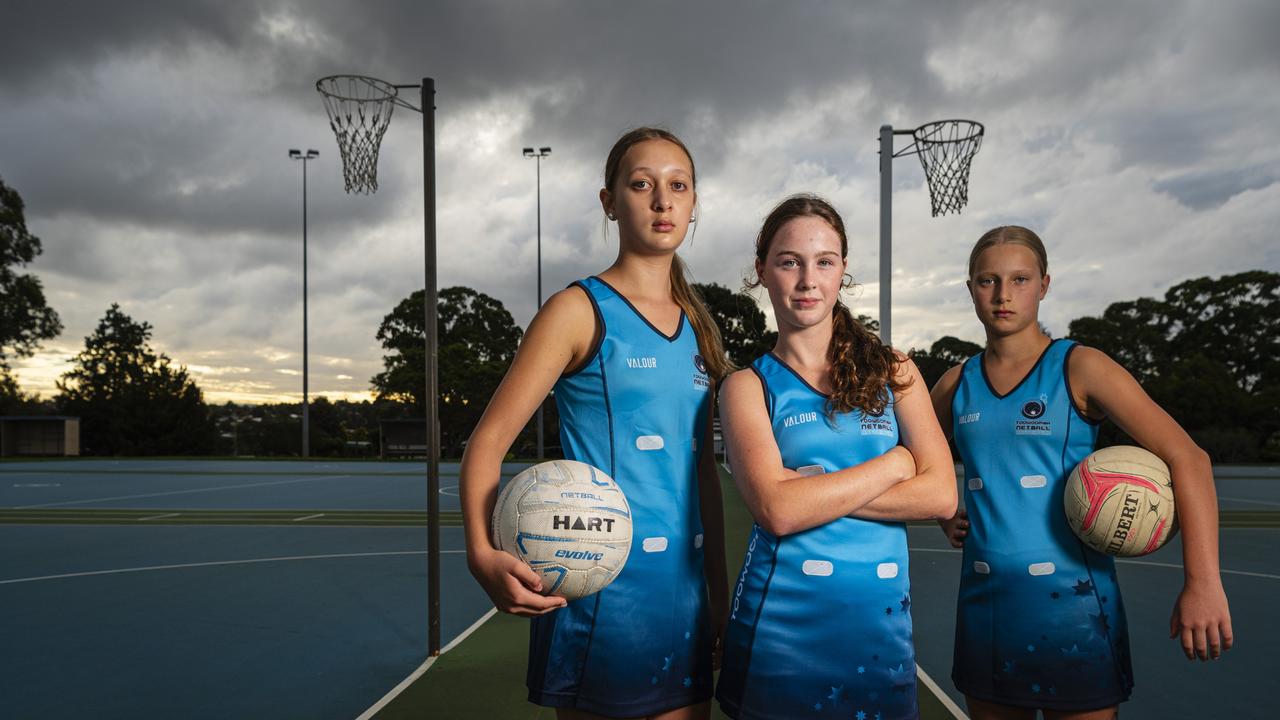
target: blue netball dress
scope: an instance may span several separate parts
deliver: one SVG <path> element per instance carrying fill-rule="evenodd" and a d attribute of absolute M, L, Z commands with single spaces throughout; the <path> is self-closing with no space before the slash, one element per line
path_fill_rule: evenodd
<path fill-rule="evenodd" d="M 964 545 L 952 678 L 959 690 L 976 698 L 1010 705 L 1066 710 L 1083 710 L 1111 706 L 1127 699 L 1133 685 L 1126 625 L 1113 559 L 1082 544 L 1067 526 L 1063 500 L 1065 483 L 1072 469 L 1093 450 L 1099 428 L 1076 408 L 1070 393 L 1066 366 L 1075 342 L 1054 340 L 1022 382 L 1004 396 L 994 392 L 985 373 L 982 353 L 966 360 L 952 405 L 954 436 L 965 466 L 965 501 L 971 526 Z"/>
<path fill-rule="evenodd" d="M 892 720 L 917 717 L 906 524 L 846 518 L 780 538 L 754 525 L 733 597 L 717 697 L 724 712 L 733 718 L 848 718 Z M 891 407 L 877 417 L 855 411 L 837 415 L 833 424 L 825 414 L 826 399 L 775 356 L 769 353 L 751 364 L 761 381 L 773 429 L 784 466 L 812 475 L 848 468 L 886 453 L 898 443 L 898 426 Z"/>
<path fill-rule="evenodd" d="M 710 383 L 693 328 L 684 314 L 672 338 L 655 329 L 622 295 L 595 277 L 578 282 L 591 299 L 602 336 L 586 365 L 559 380 L 555 387 L 564 456 L 602 469 L 616 481 L 627 497 L 633 517 L 633 541 L 625 568 L 607 588 L 532 621 L 528 674 L 529 700 L 545 706 L 574 708 L 606 716 L 642 716 L 708 700 L 712 692 L 711 639 L 704 570 L 697 472 L 700 439 L 704 437 L 710 402 Z"/>

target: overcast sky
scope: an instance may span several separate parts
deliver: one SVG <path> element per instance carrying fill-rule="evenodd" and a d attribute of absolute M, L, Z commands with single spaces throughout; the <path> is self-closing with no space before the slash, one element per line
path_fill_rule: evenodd
<path fill-rule="evenodd" d="M 850 269 L 862 286 L 850 299 L 855 311 L 878 316 L 878 128 L 956 117 L 977 119 L 987 127 L 963 214 L 932 219 L 919 163 L 909 156 L 894 161 L 894 343 L 922 348 L 947 333 L 978 342 L 982 336 L 963 287 L 966 253 L 982 232 L 998 224 L 1026 224 L 1046 239 L 1054 282 L 1041 319 L 1056 336 L 1075 318 L 1194 277 L 1280 267 L 1280 142 L 1280 4 L 1273 1 L 1109 2 L 499 2 L 34 2 L 6 0 L 0 30 L 0 177 L 24 197 L 29 228 L 42 239 L 45 253 L 32 264 L 66 329 L 34 358 L 14 362 L 22 388 L 46 395 L 111 303 L 154 327 L 153 345 L 190 369 L 211 402 L 297 400 L 302 394 L 302 164 L 287 159 L 288 148 L 320 150 L 309 166 L 310 388 L 313 396 L 364 398 L 382 361 L 375 333 L 382 316 L 422 283 L 422 127 L 417 113 L 398 108 L 382 145 L 377 195 L 346 195 L 335 141 L 314 83 L 330 74 L 367 74 L 402 85 L 436 78 L 439 286 L 467 285 L 500 299 L 523 327 L 535 308 L 535 162 L 520 156 L 523 145 L 552 147 L 542 165 L 543 277 L 548 293 L 610 264 L 617 236 L 605 236 L 597 197 L 605 155 L 614 139 L 633 125 L 660 124 L 680 134 L 695 154 L 701 210 L 696 235 L 681 249 L 697 281 L 739 287 L 759 222 L 777 200 L 801 190 L 824 194 L 842 211 L 851 234 Z"/>

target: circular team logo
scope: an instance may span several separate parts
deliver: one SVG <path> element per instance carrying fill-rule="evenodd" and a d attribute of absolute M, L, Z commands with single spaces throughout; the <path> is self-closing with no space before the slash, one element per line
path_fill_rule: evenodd
<path fill-rule="evenodd" d="M 1022 407 L 1021 411 L 1024 416 L 1029 419 L 1037 419 L 1044 415 L 1045 409 L 1045 404 L 1039 400 L 1032 400 L 1025 403 Z"/>
<path fill-rule="evenodd" d="M 699 354 L 695 353 L 693 356 L 693 363 L 698 371 L 703 374 L 707 374 L 707 367 L 704 358 Z"/>

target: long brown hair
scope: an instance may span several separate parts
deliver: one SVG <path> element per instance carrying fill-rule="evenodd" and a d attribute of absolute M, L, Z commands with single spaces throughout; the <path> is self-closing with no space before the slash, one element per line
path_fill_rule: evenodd
<path fill-rule="evenodd" d="M 899 362 L 895 352 L 854 318 L 847 306 L 838 300 L 833 311 L 833 331 L 827 354 L 831 366 L 830 377 L 833 390 L 827 401 L 826 410 L 829 418 L 858 409 L 870 416 L 884 413 L 889 401 L 887 389 L 897 393 L 909 384 L 894 378 Z M 766 218 L 756 238 L 756 269 L 765 266 L 772 241 L 782 227 L 791 220 L 802 217 L 817 217 L 831 226 L 840 239 L 842 259 L 847 259 L 848 239 L 842 218 L 830 203 L 815 195 L 802 194 L 789 197 L 776 206 Z M 747 288 L 758 287 L 761 283 L 757 269 L 755 279 L 746 281 Z"/>
<path fill-rule="evenodd" d="M 719 329 L 706 307 L 702 298 L 689 282 L 687 276 L 687 267 L 677 253 L 672 260 L 670 272 L 672 298 L 682 309 L 693 327 L 701 354 L 707 366 L 708 373 L 714 380 L 719 381 L 735 369 L 724 350 Z M 664 129 L 652 127 L 640 127 L 629 131 L 617 140 L 607 156 L 604 172 L 605 188 L 613 193 L 622 158 L 631 147 L 642 142 L 660 140 L 674 144 L 681 149 L 689 160 L 692 184 L 696 189 L 696 170 L 692 156 L 686 145 L 672 133 Z"/>

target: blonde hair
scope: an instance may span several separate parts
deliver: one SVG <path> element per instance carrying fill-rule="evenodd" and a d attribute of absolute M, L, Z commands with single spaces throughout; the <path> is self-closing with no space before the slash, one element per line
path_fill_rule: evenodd
<path fill-rule="evenodd" d="M 1025 227 L 1013 225 L 995 227 L 981 236 L 971 251 L 968 263 L 968 277 L 972 278 L 977 259 L 984 251 L 993 246 L 1001 244 L 1009 244 L 1020 245 L 1031 250 L 1037 259 L 1041 276 L 1048 275 L 1048 262 L 1046 249 L 1042 241 L 1036 233 Z"/>
<path fill-rule="evenodd" d="M 677 253 L 673 257 L 670 272 L 672 299 L 681 307 L 693 328 L 701 354 L 707 366 L 708 374 L 717 382 L 736 369 L 726 354 L 719 329 L 706 307 L 705 302 L 687 279 L 687 267 Z M 640 127 L 629 131 L 617 140 L 607 156 L 604 172 L 605 188 L 613 193 L 622 158 L 631 147 L 642 142 L 660 140 L 674 144 L 681 149 L 689 160 L 692 184 L 696 188 L 696 170 L 692 156 L 686 145 L 674 134 L 664 129 L 651 127 Z"/>

